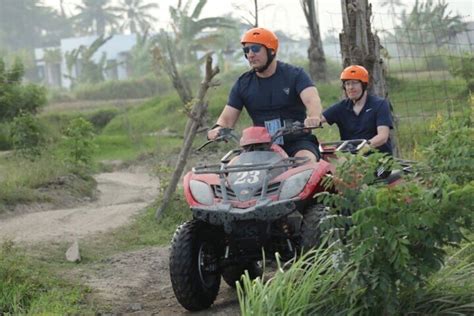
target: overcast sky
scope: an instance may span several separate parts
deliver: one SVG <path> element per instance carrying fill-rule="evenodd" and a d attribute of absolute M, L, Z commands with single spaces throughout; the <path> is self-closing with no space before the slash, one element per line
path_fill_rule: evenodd
<path fill-rule="evenodd" d="M 291 35 L 299 38 L 308 37 L 306 27 L 306 22 L 300 4 L 300 0 L 259 0 L 259 6 L 269 6 L 260 12 L 260 26 L 270 28 L 274 30 L 280 29 Z M 202 12 L 202 17 L 218 16 L 231 13 L 233 16 L 238 18 L 244 16 L 250 19 L 249 13 L 245 10 L 235 10 L 235 5 L 246 7 L 249 11 L 253 6 L 254 0 L 208 0 L 208 1 Z M 339 31 L 342 25 L 341 18 L 340 0 L 319 0 L 319 12 L 320 26 L 323 36 L 332 29 Z M 379 5 L 383 0 L 372 0 L 374 17 L 373 26 L 378 29 L 390 29 L 392 26 L 393 16 L 387 14 L 387 8 L 383 8 Z M 474 10 L 473 5 L 474 1 L 470 0 L 448 0 L 449 5 L 448 8 L 452 11 L 461 15 L 465 21 L 473 21 Z M 168 6 L 177 4 L 179 0 L 155 0 L 154 2 L 159 4 L 160 8 L 156 14 L 159 20 L 157 29 L 162 28 L 167 28 L 170 20 Z M 66 12 L 73 12 L 74 5 L 81 2 L 80 0 L 65 0 L 66 8 Z M 45 4 L 55 7 L 59 7 L 59 0 L 44 0 Z M 416 0 L 400 0 L 405 4 L 407 9 L 411 8 Z M 193 5 L 198 1 L 194 0 Z"/>

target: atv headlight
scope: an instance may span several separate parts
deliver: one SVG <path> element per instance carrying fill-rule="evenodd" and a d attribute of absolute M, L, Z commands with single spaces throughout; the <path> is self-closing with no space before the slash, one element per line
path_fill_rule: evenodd
<path fill-rule="evenodd" d="M 212 191 L 209 185 L 203 182 L 195 180 L 191 180 L 190 183 L 190 189 L 193 196 L 195 200 L 201 204 L 207 205 L 211 205 L 213 204 L 214 198 Z"/>
<path fill-rule="evenodd" d="M 303 189 L 310 177 L 313 171 L 314 170 L 310 169 L 297 174 L 292 176 L 284 181 L 280 193 L 280 199 L 288 199 L 293 197 L 299 194 Z"/>

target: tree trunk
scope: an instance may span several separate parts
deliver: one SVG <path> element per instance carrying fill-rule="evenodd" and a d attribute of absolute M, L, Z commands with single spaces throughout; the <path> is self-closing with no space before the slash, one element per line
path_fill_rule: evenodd
<path fill-rule="evenodd" d="M 258 15 L 258 0 L 254 0 L 254 4 L 255 16 L 254 26 L 255 28 L 259 26 Z"/>
<path fill-rule="evenodd" d="M 310 45 L 308 49 L 309 69 L 310 75 L 313 80 L 317 82 L 327 82 L 327 78 L 326 61 L 321 38 L 319 24 L 316 13 L 315 0 L 301 0 L 301 5 L 303 9 L 307 22 L 310 33 Z"/>
<path fill-rule="evenodd" d="M 168 186 L 163 197 L 162 203 L 158 209 L 156 210 L 155 217 L 158 221 L 160 219 L 170 200 L 176 189 L 178 183 L 181 177 L 189 155 L 197 130 L 203 125 L 203 121 L 206 114 L 208 105 L 205 99 L 208 88 L 215 85 L 212 80 L 219 71 L 218 67 L 212 68 L 212 58 L 210 54 L 206 57 L 206 70 L 205 77 L 201 84 L 197 99 L 194 100 L 191 112 L 189 114 L 189 118 L 186 125 L 185 134 L 183 145 L 177 160 L 176 166 Z"/>
<path fill-rule="evenodd" d="M 343 26 L 343 30 L 340 34 L 340 41 L 342 58 L 344 68 L 350 65 L 358 64 L 363 66 L 369 71 L 370 77 L 368 92 L 383 98 L 388 98 L 388 91 L 385 79 L 385 66 L 383 60 L 380 56 L 381 45 L 378 36 L 371 31 L 371 25 L 370 20 L 372 12 L 371 4 L 366 0 L 341 0 Z M 398 143 L 394 131 L 397 129 L 398 121 L 391 108 L 393 119 L 394 117 L 394 130 L 391 130 L 391 137 L 395 157 L 400 155 Z"/>

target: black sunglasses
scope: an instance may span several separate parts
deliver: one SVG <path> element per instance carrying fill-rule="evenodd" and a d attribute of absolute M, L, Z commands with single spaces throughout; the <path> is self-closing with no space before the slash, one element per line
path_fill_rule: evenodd
<path fill-rule="evenodd" d="M 248 47 L 243 47 L 243 50 L 245 54 L 247 54 L 251 51 L 250 50 L 254 53 L 258 53 L 261 50 L 262 46 L 263 45 L 255 44 L 254 45 L 246 46 Z"/>

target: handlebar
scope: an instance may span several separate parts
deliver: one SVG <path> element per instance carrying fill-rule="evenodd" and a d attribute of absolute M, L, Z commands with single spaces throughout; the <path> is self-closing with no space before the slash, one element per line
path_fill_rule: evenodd
<path fill-rule="evenodd" d="M 277 130 L 271 138 L 272 143 L 279 137 L 290 134 L 295 134 L 305 132 L 305 131 L 320 128 L 322 128 L 322 125 L 311 127 L 307 127 L 302 123 L 298 121 L 287 120 L 285 122 L 285 126 Z M 209 140 L 201 146 L 196 149 L 199 151 L 211 143 L 216 142 L 225 141 L 223 142 L 227 142 L 230 140 L 234 140 L 237 144 L 240 141 L 231 128 L 220 128 L 218 131 L 218 135 L 214 140 Z"/>
<path fill-rule="evenodd" d="M 229 128 L 222 128 L 218 130 L 218 135 L 215 139 L 211 140 L 209 140 L 205 143 L 196 149 L 199 151 L 208 145 L 214 142 L 218 142 L 222 141 L 227 142 L 230 140 L 234 140 L 235 142 L 239 143 L 239 139 L 238 138 L 233 131 L 233 129 Z"/>
<path fill-rule="evenodd" d="M 353 140 L 338 141 L 321 143 L 320 148 L 321 152 L 328 152 L 324 149 L 328 147 L 331 148 L 330 152 L 345 152 L 356 153 L 367 144 L 368 141 L 365 139 L 355 139 Z"/>
<path fill-rule="evenodd" d="M 301 122 L 297 121 L 287 121 L 286 123 L 285 121 L 285 126 L 277 130 L 277 131 L 272 137 L 272 142 L 273 142 L 278 138 L 285 135 L 291 134 L 295 134 L 304 132 L 308 130 L 318 129 L 319 128 L 323 128 L 321 123 L 319 126 L 309 127 L 303 126 L 305 125 Z"/>

